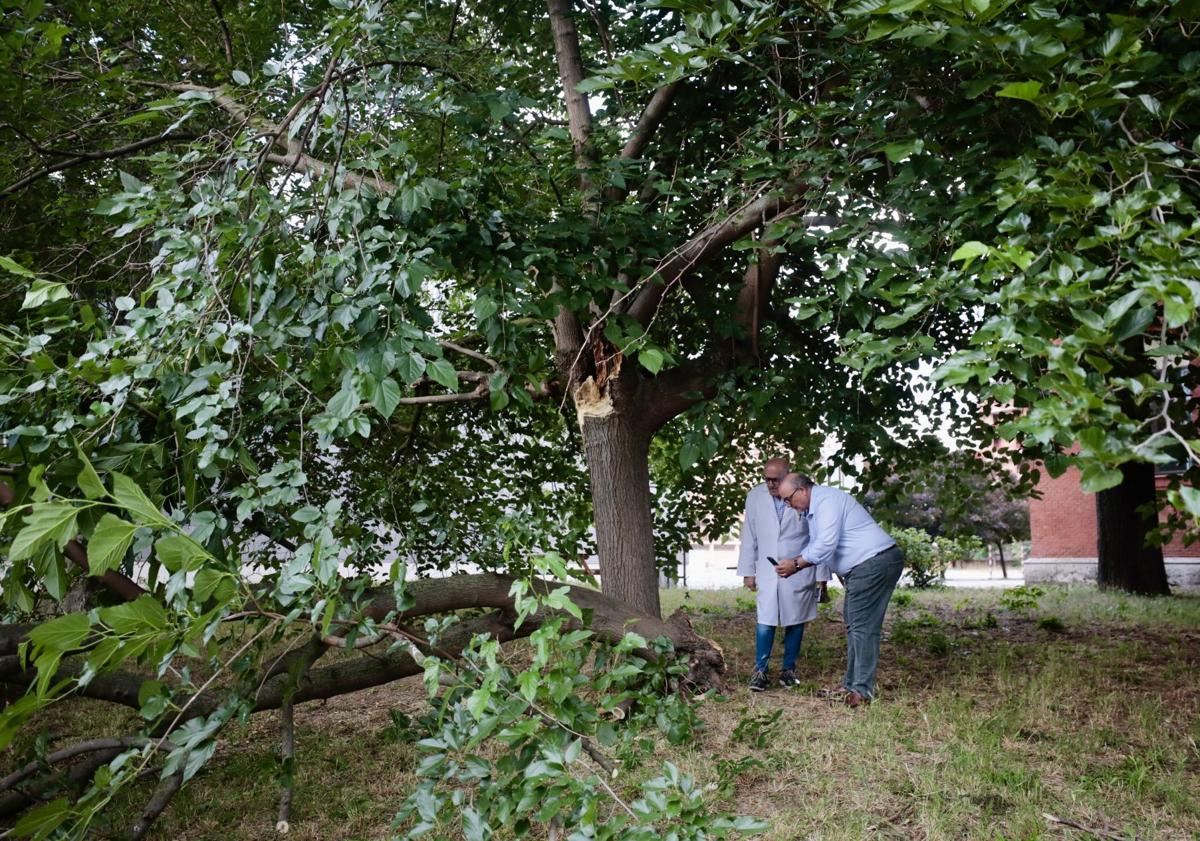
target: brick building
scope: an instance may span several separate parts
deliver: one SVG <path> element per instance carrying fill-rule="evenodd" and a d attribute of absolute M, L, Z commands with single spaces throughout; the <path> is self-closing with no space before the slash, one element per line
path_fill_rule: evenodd
<path fill-rule="evenodd" d="M 1058 478 L 1050 478 L 1044 471 L 1038 486 L 1043 498 L 1030 500 L 1031 556 L 1024 563 L 1024 577 L 1027 582 L 1094 582 L 1097 574 L 1097 538 L 1095 496 L 1081 491 L 1078 469 L 1072 468 Z M 1163 548 L 1169 582 L 1173 589 L 1200 589 L 1200 542 L 1185 547 L 1177 538 Z M 1158 478 L 1160 491 L 1166 484 L 1166 476 Z"/>

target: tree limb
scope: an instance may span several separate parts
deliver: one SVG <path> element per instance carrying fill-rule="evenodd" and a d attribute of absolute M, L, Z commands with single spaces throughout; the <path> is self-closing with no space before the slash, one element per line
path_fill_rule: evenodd
<path fill-rule="evenodd" d="M 667 113 L 682 83 L 678 81 L 659 88 L 654 93 L 625 144 L 619 156 L 619 160 L 632 160 L 640 157 Z M 608 201 L 619 201 L 628 193 L 628 189 L 614 186 L 607 189 L 605 194 Z"/>
<path fill-rule="evenodd" d="M 227 62 L 231 68 L 234 64 L 234 60 L 232 38 L 231 32 L 223 14 L 221 7 L 218 0 L 210 0 L 220 28 L 225 55 Z"/>
<path fill-rule="evenodd" d="M 47 755 L 44 761 L 33 761 L 9 775 L 0 781 L 0 791 L 7 791 L 48 765 L 56 764 L 90 752 L 118 748 L 141 747 L 149 743 L 149 739 L 142 737 L 125 737 L 123 738 L 102 738 L 85 741 L 66 747 Z"/>
<path fill-rule="evenodd" d="M 518 630 L 513 628 L 512 576 L 480 574 L 416 580 L 407 585 L 415 605 L 402 613 L 395 615 L 395 597 L 390 588 L 381 588 L 362 613 L 378 622 L 401 622 L 416 617 L 471 608 L 492 608 L 497 612 L 455 625 L 438 644 L 439 650 L 460 651 L 476 633 L 488 633 L 501 642 L 528 635 L 552 614 L 528 616 Z M 401 648 L 381 657 L 367 656 L 348 659 L 317 670 L 308 668 L 327 650 L 319 637 L 310 639 L 304 648 L 289 653 L 270 669 L 254 696 L 254 711 L 278 709 L 290 695 L 295 703 L 338 696 L 423 672 L 410 653 Z M 600 637 L 615 641 L 631 630 L 646 638 L 670 637 L 679 653 L 690 658 L 692 683 L 699 686 L 723 686 L 724 660 L 714 644 L 695 633 L 685 616 L 677 614 L 666 621 L 635 611 L 597 591 L 581 587 L 569 587 L 569 598 L 593 617 L 588 627 Z M 73 691 L 78 695 L 140 709 L 139 690 L 146 677 L 121 672 L 97 675 L 85 686 Z M 223 696 L 211 689 L 177 701 L 187 714 L 178 718 L 176 725 L 189 718 L 211 714 L 220 704 Z M 6 683 L 26 686 L 36 678 L 35 668 L 3 677 Z M 77 661 L 61 664 L 54 679 L 78 676 L 84 667 Z M 548 593 L 562 584 L 535 579 L 531 586 Z"/>
<path fill-rule="evenodd" d="M 16 181 L 0 189 L 0 196 L 11 194 L 51 174 L 69 169 L 87 162 L 124 157 L 147 148 L 164 143 L 193 140 L 200 136 L 193 133 L 172 132 L 135 141 L 126 145 L 105 150 L 82 151 L 72 152 L 69 157 L 25 175 Z"/>
<path fill-rule="evenodd" d="M 578 88 L 584 77 L 578 34 L 575 26 L 571 0 L 547 0 L 555 51 L 568 117 L 568 129 L 573 142 L 576 164 L 580 172 L 580 186 L 586 194 L 590 189 L 590 179 L 585 172 L 593 161 L 590 140 L 592 121 L 588 99 Z"/>
<path fill-rule="evenodd" d="M 783 217 L 797 206 L 805 188 L 798 185 L 783 188 L 778 194 L 764 195 L 750 201 L 722 220 L 697 233 L 659 265 L 651 279 L 633 299 L 627 312 L 642 325 L 648 324 L 668 288 L 681 281 L 697 267 L 716 255 L 720 250 L 757 229 Z"/>
<path fill-rule="evenodd" d="M 137 821 L 130 830 L 129 835 L 130 841 L 140 841 L 149 831 L 154 823 L 180 789 L 183 781 L 183 772 L 179 771 L 162 780 Z"/>

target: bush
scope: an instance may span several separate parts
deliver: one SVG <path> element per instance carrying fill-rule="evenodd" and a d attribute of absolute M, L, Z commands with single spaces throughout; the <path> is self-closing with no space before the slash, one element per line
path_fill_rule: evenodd
<path fill-rule="evenodd" d="M 937 586 L 944 580 L 945 573 L 951 562 L 965 560 L 974 556 L 983 546 L 975 537 L 953 539 L 945 537 L 933 538 L 921 529 L 892 529 L 891 534 L 905 554 L 910 586 L 921 589 Z"/>

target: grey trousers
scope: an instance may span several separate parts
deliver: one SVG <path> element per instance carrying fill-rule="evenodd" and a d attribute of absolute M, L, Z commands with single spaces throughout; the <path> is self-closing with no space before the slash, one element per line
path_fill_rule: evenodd
<path fill-rule="evenodd" d="M 842 577 L 845 586 L 844 619 L 847 630 L 847 670 L 842 684 L 847 690 L 857 692 L 865 698 L 871 698 L 874 694 L 882 623 L 890 598 L 904 566 L 903 552 L 897 547 L 892 547 L 863 562 Z"/>

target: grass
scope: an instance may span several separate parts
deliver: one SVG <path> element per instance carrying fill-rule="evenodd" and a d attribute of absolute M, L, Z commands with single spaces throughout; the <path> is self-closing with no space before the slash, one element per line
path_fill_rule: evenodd
<path fill-rule="evenodd" d="M 720 768 L 741 764 L 736 788 L 719 807 L 770 820 L 764 839 L 1077 839 L 1100 838 L 1175 839 L 1200 838 L 1200 598 L 1144 599 L 1075 588 L 1049 588 L 1021 609 L 1006 608 L 999 591 L 901 591 L 889 612 L 880 671 L 880 703 L 856 712 L 817 697 L 816 688 L 837 683 L 844 663 L 844 630 L 833 609 L 808 626 L 798 673 L 802 687 L 751 695 L 744 687 L 753 663 L 753 606 L 742 591 L 663 592 L 664 615 L 687 604 L 697 629 L 723 646 L 730 671 L 731 692 L 702 703 L 703 729 L 695 743 L 680 749 L 663 746 L 659 753 L 704 784 L 717 782 Z M 297 709 L 297 789 L 290 839 L 379 839 L 391 837 L 391 819 L 411 782 L 419 752 L 390 712 L 418 713 L 423 703 L 423 690 L 412 680 Z M 200 841 L 273 837 L 278 790 L 273 755 L 275 719 L 268 714 L 234 728 L 209 769 L 183 790 L 159 823 L 152 837 Z M 114 730 L 114 720 L 85 720 L 68 704 L 53 713 L 61 736 Z M 130 795 L 113 827 L 124 826 L 149 795 L 150 786 Z M 648 767 L 631 771 L 626 784 L 657 771 Z"/>

